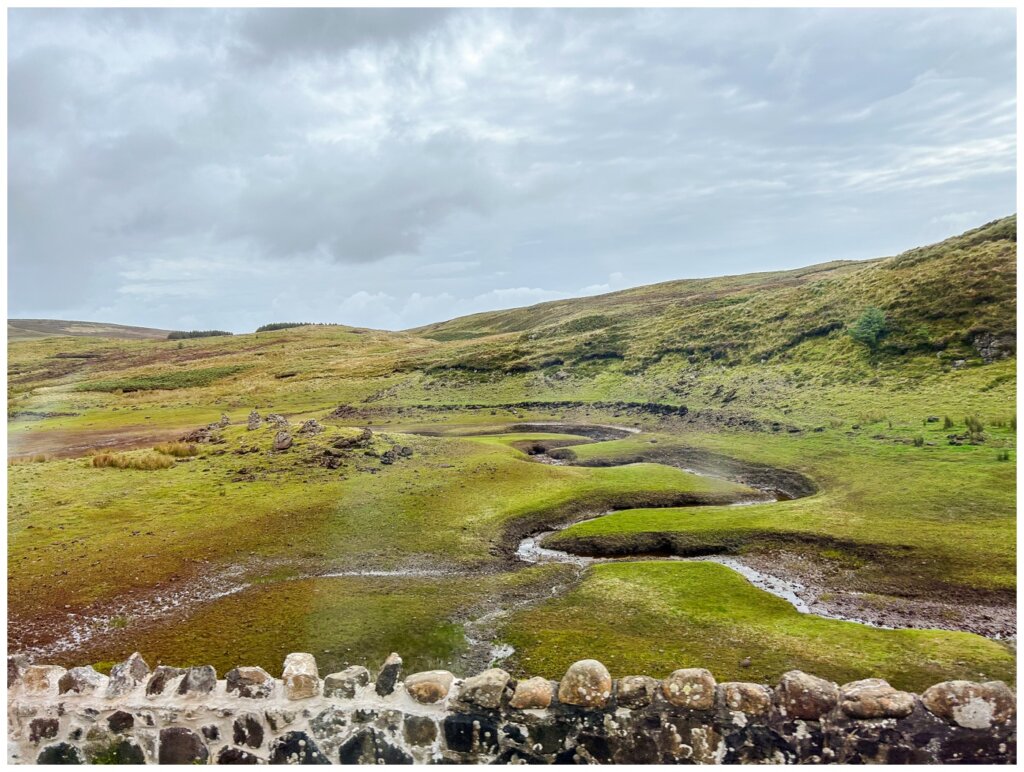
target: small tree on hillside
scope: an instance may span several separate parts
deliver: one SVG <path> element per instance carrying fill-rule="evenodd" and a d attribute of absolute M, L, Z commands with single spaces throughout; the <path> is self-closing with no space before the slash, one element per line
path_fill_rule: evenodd
<path fill-rule="evenodd" d="M 854 324 L 850 331 L 850 335 L 854 340 L 867 346 L 872 350 L 876 349 L 879 341 L 888 330 L 886 318 L 884 312 L 876 307 L 868 307 Z"/>

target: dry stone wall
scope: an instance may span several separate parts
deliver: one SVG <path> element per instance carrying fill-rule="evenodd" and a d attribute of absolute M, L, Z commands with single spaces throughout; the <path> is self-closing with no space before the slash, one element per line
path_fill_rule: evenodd
<path fill-rule="evenodd" d="M 137 653 L 104 676 L 91 668 L 32 665 L 17 656 L 8 659 L 8 760 L 13 763 L 586 763 L 947 763 L 951 762 L 1014 763 L 1015 759 L 1015 696 L 1003 682 L 947 681 L 918 695 L 896 690 L 880 678 L 839 685 L 798 671 L 787 672 L 776 685 L 716 682 L 711 672 L 700 668 L 679 669 L 663 680 L 637 675 L 614 680 L 600 661 L 577 661 L 558 682 L 536 677 L 517 681 L 498 667 L 464 679 L 442 670 L 403 675 L 401 657 L 391 654 L 375 676 L 361 666 L 322 676 L 312 655 L 299 653 L 287 656 L 280 679 L 257 667 L 237 667 L 219 681 L 213 667 L 149 667 Z"/>

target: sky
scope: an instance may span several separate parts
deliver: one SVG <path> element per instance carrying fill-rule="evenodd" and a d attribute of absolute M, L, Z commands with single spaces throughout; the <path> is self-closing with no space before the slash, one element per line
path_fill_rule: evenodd
<path fill-rule="evenodd" d="M 267 322 L 308 320 L 401 330 L 470 313 L 604 292 L 666 280 L 798 267 L 828 260 L 873 258 L 930 243 L 1015 211 L 1015 18 L 1013 10 L 386 10 L 161 10 L 9 10 L 8 213 L 9 316 L 104 321 L 166 328 L 247 331 Z"/>

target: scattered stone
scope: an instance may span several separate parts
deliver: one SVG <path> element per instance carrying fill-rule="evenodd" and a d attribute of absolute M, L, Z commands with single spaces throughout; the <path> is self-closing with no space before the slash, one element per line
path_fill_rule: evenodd
<path fill-rule="evenodd" d="M 207 694 L 213 691 L 217 684 L 216 671 L 212 666 L 207 665 L 203 666 L 193 667 L 188 669 L 178 688 L 178 694 Z"/>
<path fill-rule="evenodd" d="M 259 429 L 261 424 L 261 418 L 259 413 L 254 408 L 248 416 L 247 425 L 247 430 L 251 431 Z"/>
<path fill-rule="evenodd" d="M 57 689 L 60 680 L 67 671 L 62 667 L 47 665 L 29 665 L 22 674 L 21 679 L 23 691 L 28 694 L 45 694 L 50 693 Z"/>
<path fill-rule="evenodd" d="M 270 764 L 330 764 L 329 760 L 325 757 L 311 737 L 300 731 L 290 731 L 273 743 L 271 750 Z"/>
<path fill-rule="evenodd" d="M 448 695 L 454 680 L 453 674 L 444 670 L 435 670 L 412 674 L 405 679 L 405 687 L 407 692 L 417 701 L 421 703 L 435 703 L 445 699 Z"/>
<path fill-rule="evenodd" d="M 554 697 L 554 690 L 550 681 L 541 677 L 534 677 L 516 683 L 509 705 L 516 709 L 543 709 L 549 707 Z"/>
<path fill-rule="evenodd" d="M 233 724 L 233 741 L 235 745 L 243 745 L 256 749 L 262 746 L 264 737 L 264 729 L 259 716 L 252 713 L 237 717 Z"/>
<path fill-rule="evenodd" d="M 259 699 L 268 698 L 273 691 L 275 683 L 273 678 L 267 671 L 258 667 L 245 666 L 234 668 L 225 675 L 227 693 L 237 692 L 240 697 Z"/>
<path fill-rule="evenodd" d="M 397 456 L 392 450 L 388 450 L 381 454 L 380 459 L 380 463 L 383 465 L 389 465 L 393 464 L 397 460 Z"/>
<path fill-rule="evenodd" d="M 593 708 L 602 708 L 606 706 L 611 695 L 612 681 L 608 670 L 603 664 L 595 660 L 589 659 L 579 661 L 570 666 L 559 685 L 558 698 L 561 703 Z"/>
<path fill-rule="evenodd" d="M 201 737 L 193 731 L 183 727 L 169 727 L 161 730 L 159 736 L 159 747 L 158 764 L 188 764 L 205 763 L 210 755 Z"/>
<path fill-rule="evenodd" d="M 107 678 L 90 666 L 70 668 L 58 681 L 58 690 L 60 694 L 72 693 L 83 694 L 88 694 L 106 686 Z"/>
<path fill-rule="evenodd" d="M 315 419 L 310 419 L 302 423 L 298 433 L 305 435 L 315 435 L 324 431 L 324 427 Z"/>
<path fill-rule="evenodd" d="M 412 447 L 408 446 L 401 446 L 398 451 L 400 456 L 408 458 L 414 456 L 414 451 Z"/>
<path fill-rule="evenodd" d="M 360 666 L 352 666 L 340 672 L 328 675 L 324 680 L 323 692 L 325 697 L 338 697 L 348 699 L 354 698 L 358 689 L 370 684 L 370 674 L 366 667 Z"/>
<path fill-rule="evenodd" d="M 460 689 L 459 699 L 465 703 L 487 709 L 493 710 L 500 707 L 503 696 L 511 678 L 507 672 L 499 668 L 491 668 L 475 676 L 465 679 Z"/>
<path fill-rule="evenodd" d="M 289 700 L 296 700 L 309 698 L 317 695 L 319 691 L 319 681 L 317 664 L 313 655 L 306 653 L 292 653 L 287 656 L 284 663 L 283 677 L 286 695 Z"/>
<path fill-rule="evenodd" d="M 1000 681 L 977 683 L 960 680 L 954 680 L 936 684 L 925 691 L 920 697 L 926 708 L 935 715 L 968 729 L 988 729 L 994 724 L 1006 722 L 1009 718 L 1015 715 L 1016 703 L 1015 696 L 1006 684 Z"/>
<path fill-rule="evenodd" d="M 657 692 L 660 685 L 657 679 L 647 676 L 627 676 L 617 681 L 616 696 L 616 702 L 620 707 L 635 708 L 641 708 L 649 705 Z"/>
<path fill-rule="evenodd" d="M 292 446 L 293 440 L 290 433 L 285 430 L 280 430 L 275 436 L 273 443 L 273 450 L 278 451 L 282 451 L 286 450 Z"/>
<path fill-rule="evenodd" d="M 791 719 L 818 720 L 836 706 L 839 694 L 838 687 L 835 683 L 795 670 L 784 673 L 775 691 L 776 702 L 784 716 Z"/>
<path fill-rule="evenodd" d="M 375 690 L 378 695 L 383 696 L 387 696 L 393 692 L 400 677 L 403 662 L 401 658 L 398 654 L 393 652 L 386 659 L 378 673 L 375 684 Z"/>
<path fill-rule="evenodd" d="M 665 698 L 673 705 L 694 710 L 708 710 L 713 708 L 716 688 L 716 683 L 714 678 L 708 670 L 701 668 L 688 668 L 674 671 L 662 684 L 662 692 Z"/>
<path fill-rule="evenodd" d="M 737 711 L 747 714 L 760 716 L 769 714 L 772 704 L 772 693 L 769 688 L 760 684 L 741 682 L 728 682 L 721 685 L 723 702 L 729 711 Z"/>
<path fill-rule="evenodd" d="M 185 675 L 185 670 L 181 668 L 163 665 L 159 665 L 153 672 L 148 682 L 146 689 L 147 695 L 153 696 L 163 694 L 170 682 L 179 677 Z"/>
<path fill-rule="evenodd" d="M 908 716 L 913 711 L 915 702 L 913 695 L 895 689 L 883 679 L 871 678 L 845 684 L 840 690 L 840 705 L 844 713 L 852 718 L 863 719 L 890 718 L 902 718 Z"/>

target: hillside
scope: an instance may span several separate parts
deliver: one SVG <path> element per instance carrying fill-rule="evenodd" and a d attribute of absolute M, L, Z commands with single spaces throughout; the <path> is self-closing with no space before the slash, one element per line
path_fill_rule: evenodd
<path fill-rule="evenodd" d="M 8 340 L 13 341 L 65 336 L 135 340 L 165 340 L 170 331 L 152 328 L 93 322 L 44 319 L 8 319 Z"/>
<path fill-rule="evenodd" d="M 721 677 L 761 681 L 798 667 L 841 681 L 882 674 L 905 689 L 947 678 L 1013 678 L 1014 655 L 1002 638 L 1015 636 L 1016 217 L 899 256 L 786 271 L 677 282 L 457 319 L 399 333 L 324 324 L 213 338 L 138 340 L 69 336 L 10 341 L 8 372 L 10 638 L 13 646 L 47 652 L 68 665 L 119 660 L 135 649 L 162 661 L 232 667 L 240 661 L 279 669 L 281 651 L 308 650 L 332 670 L 401 652 L 409 667 L 466 670 L 486 664 L 500 650 L 510 671 L 556 677 L 583 655 L 606 661 L 615 675 L 667 672 L 690 662 L 709 666 Z M 810 614 L 735 573 L 740 568 L 801 589 Z M 851 335 L 868 316 L 882 321 L 878 338 Z M 565 557 L 532 564 L 520 555 L 537 553 Z M 257 629 L 236 622 L 249 617 L 269 620 Z M 590 566 L 588 555 L 626 562 Z M 709 555 L 725 565 L 688 559 Z"/>

